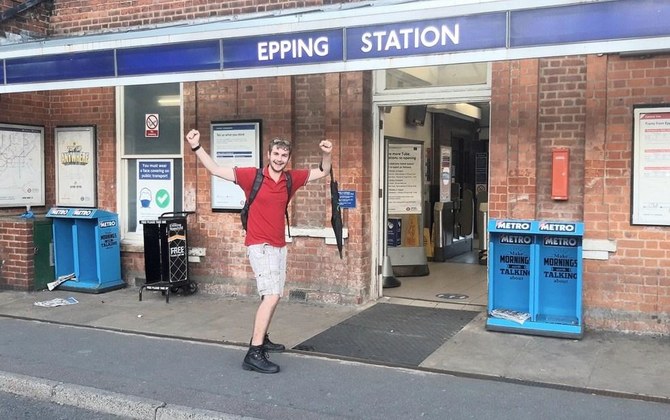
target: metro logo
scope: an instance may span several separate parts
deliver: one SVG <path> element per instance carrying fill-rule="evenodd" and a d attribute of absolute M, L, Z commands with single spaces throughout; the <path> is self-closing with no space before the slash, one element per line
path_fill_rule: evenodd
<path fill-rule="evenodd" d="M 109 220 L 107 221 L 102 221 L 99 223 L 99 227 L 102 228 L 104 228 L 115 227 L 117 224 L 115 220 Z"/>
<path fill-rule="evenodd" d="M 546 246 L 569 247 L 574 247 L 578 246 L 578 241 L 576 238 L 568 237 L 556 237 L 548 236 L 544 238 L 543 243 Z"/>
<path fill-rule="evenodd" d="M 542 231 L 568 232 L 575 232 L 575 225 L 566 223 L 554 223 L 542 222 L 539 226 L 539 230 Z"/>
<path fill-rule="evenodd" d="M 80 216 L 87 217 L 91 215 L 93 211 L 89 210 L 76 209 L 73 213 L 73 216 Z"/>
<path fill-rule="evenodd" d="M 527 222 L 521 222 L 501 221 L 496 221 L 496 229 L 507 230 L 530 230 L 531 225 Z"/>

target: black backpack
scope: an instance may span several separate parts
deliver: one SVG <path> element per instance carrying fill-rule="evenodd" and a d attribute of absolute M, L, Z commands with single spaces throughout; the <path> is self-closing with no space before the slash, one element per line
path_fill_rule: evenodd
<path fill-rule="evenodd" d="M 250 195 L 240 213 L 243 230 L 247 231 L 247 226 L 249 207 L 254 200 L 263 182 L 263 172 L 262 168 L 257 168 L 256 175 Z M 288 204 L 291 198 L 292 184 L 292 179 L 289 172 L 284 172 L 286 179 L 288 199 L 285 211 L 288 233 L 289 238 L 290 236 L 290 228 L 288 212 Z"/>

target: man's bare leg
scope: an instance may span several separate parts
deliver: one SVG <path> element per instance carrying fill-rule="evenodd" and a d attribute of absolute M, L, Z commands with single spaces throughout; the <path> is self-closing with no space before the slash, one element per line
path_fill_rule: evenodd
<path fill-rule="evenodd" d="M 263 344 L 265 336 L 267 332 L 273 316 L 280 299 L 280 295 L 265 295 L 263 298 L 257 310 L 254 322 L 253 334 L 252 338 L 251 345 L 255 346 L 259 346 Z"/>

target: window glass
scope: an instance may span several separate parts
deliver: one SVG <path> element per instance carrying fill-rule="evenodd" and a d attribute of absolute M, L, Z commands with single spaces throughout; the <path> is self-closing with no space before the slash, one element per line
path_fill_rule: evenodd
<path fill-rule="evenodd" d="M 181 87 L 179 83 L 127 86 L 121 88 L 123 109 L 122 146 L 121 164 L 125 174 L 121 187 L 124 195 L 124 217 L 127 234 L 132 238 L 141 226 L 140 220 L 155 220 L 164 212 L 182 212 L 183 190 L 183 176 L 181 118 Z M 141 168 L 138 174 L 138 164 Z"/>
<path fill-rule="evenodd" d="M 128 212 L 127 224 L 129 232 L 136 232 L 138 227 L 138 219 L 137 215 L 138 201 L 140 195 L 137 190 L 137 159 L 126 159 L 128 179 L 128 190 L 127 194 Z M 174 202 L 174 212 L 182 211 L 182 204 L 183 200 L 182 191 L 183 180 L 182 159 L 173 159 L 174 189 L 174 196 L 169 198 Z"/>
<path fill-rule="evenodd" d="M 446 87 L 480 85 L 486 85 L 488 82 L 488 63 L 471 63 L 421 67 L 390 69 L 386 70 L 386 90 L 399 89 L 410 89 L 434 87 Z"/>
<path fill-rule="evenodd" d="M 124 87 L 124 155 L 153 154 L 181 154 L 180 116 L 181 112 L 181 106 L 180 86 L 177 82 L 166 84 L 131 86 Z"/>

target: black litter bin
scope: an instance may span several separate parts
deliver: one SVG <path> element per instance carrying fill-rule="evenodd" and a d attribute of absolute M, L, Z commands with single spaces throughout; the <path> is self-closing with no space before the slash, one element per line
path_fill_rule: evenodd
<path fill-rule="evenodd" d="M 166 303 L 169 303 L 170 292 L 188 295 L 197 292 L 197 284 L 189 279 L 188 264 L 187 216 L 194 212 L 170 212 L 162 214 L 157 220 L 145 220 L 139 222 L 143 225 L 144 253 L 146 281 L 140 288 L 138 300 L 142 301 L 142 293 L 144 289 L 161 291 L 166 297 Z"/>

